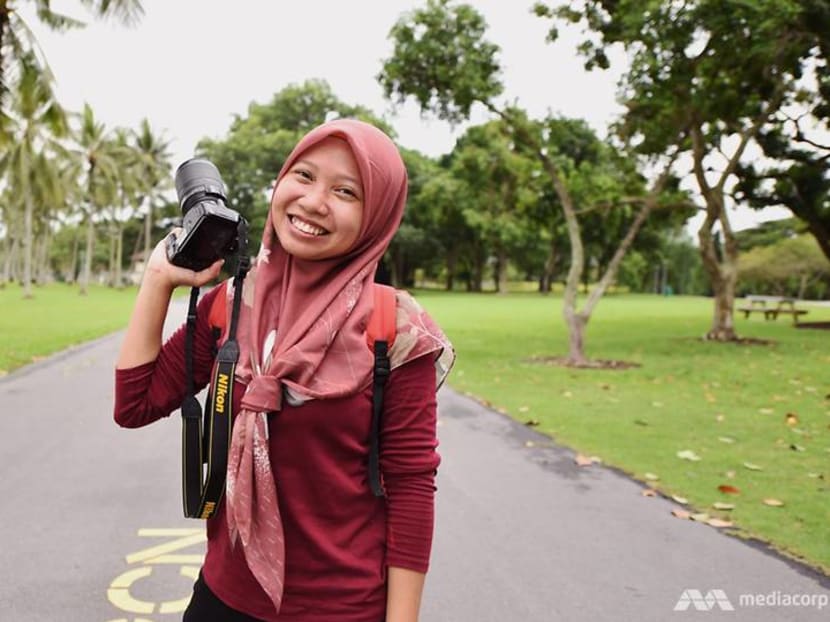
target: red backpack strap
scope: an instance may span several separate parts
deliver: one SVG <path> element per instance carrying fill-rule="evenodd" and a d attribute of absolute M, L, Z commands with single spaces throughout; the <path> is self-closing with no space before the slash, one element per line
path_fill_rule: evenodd
<path fill-rule="evenodd" d="M 373 283 L 374 306 L 367 330 L 367 343 L 374 356 L 372 392 L 372 413 L 369 444 L 368 479 L 372 494 L 377 497 L 384 497 L 385 493 L 380 468 L 379 456 L 380 450 L 380 421 L 383 408 L 384 388 L 391 370 L 389 354 L 396 335 L 396 322 L 397 304 L 395 288 Z"/>
<path fill-rule="evenodd" d="M 396 333 L 396 321 L 397 309 L 396 290 L 390 286 L 373 283 L 374 307 L 367 329 L 367 345 L 373 352 L 375 340 L 386 341 L 389 351 L 395 341 Z"/>
<path fill-rule="evenodd" d="M 226 281 L 217 286 L 218 291 L 215 296 L 211 304 L 208 317 L 208 321 L 211 328 L 218 330 L 219 334 L 218 339 L 224 334 L 227 323 L 227 281 Z"/>

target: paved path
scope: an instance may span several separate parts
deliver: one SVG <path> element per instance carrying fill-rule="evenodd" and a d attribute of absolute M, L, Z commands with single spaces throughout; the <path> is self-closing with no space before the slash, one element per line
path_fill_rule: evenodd
<path fill-rule="evenodd" d="M 830 580 L 708 527 L 670 517 L 671 502 L 640 496 L 640 485 L 608 468 L 574 466 L 572 452 L 556 446 L 533 431 L 448 390 L 441 392 L 439 496 L 436 541 L 423 609 L 422 622 L 674 621 L 685 620 L 809 621 L 830 619 L 830 602 L 825 607 L 741 606 L 741 593 L 777 598 L 796 593 L 830 599 Z M 112 371 L 120 336 L 114 335 L 57 356 L 0 380 L 0 608 L 0 622 L 165 622 L 179 619 L 204 547 L 201 523 L 182 518 L 180 503 L 180 420 L 177 415 L 140 430 L 121 430 L 111 421 Z M 713 611 L 672 611 L 685 590 L 696 590 L 713 605 Z M 735 610 L 723 611 L 713 599 L 719 589 Z"/>

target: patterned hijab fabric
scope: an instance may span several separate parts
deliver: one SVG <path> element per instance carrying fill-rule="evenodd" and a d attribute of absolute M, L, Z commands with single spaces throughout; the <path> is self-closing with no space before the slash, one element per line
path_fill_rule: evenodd
<path fill-rule="evenodd" d="M 374 358 L 366 343 L 365 331 L 373 306 L 373 280 L 377 265 L 400 224 L 406 199 L 407 179 L 404 164 L 394 143 L 373 125 L 346 119 L 329 122 L 310 131 L 293 149 L 276 179 L 278 183 L 302 154 L 330 136 L 346 140 L 357 163 L 363 187 L 363 217 L 357 241 L 345 255 L 316 261 L 302 260 L 287 253 L 280 244 L 269 213 L 260 250 L 253 269 L 244 282 L 237 338 L 241 348 L 236 377 L 248 386 L 233 428 L 227 476 L 227 518 L 232 541 L 240 540 L 250 569 L 279 612 L 283 593 L 285 546 L 268 446 L 268 414 L 282 409 L 283 399 L 295 406 L 312 399 L 329 399 L 352 395 L 370 386 Z M 408 294 L 398 292 L 397 337 L 390 355 L 393 368 L 430 353 L 435 359 L 439 385 L 450 369 L 454 355 L 450 343 L 431 319 Z M 225 288 L 230 306 L 234 290 Z"/>

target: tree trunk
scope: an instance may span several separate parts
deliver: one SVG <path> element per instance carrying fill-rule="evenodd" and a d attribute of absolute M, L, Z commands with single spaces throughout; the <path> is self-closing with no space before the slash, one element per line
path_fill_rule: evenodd
<path fill-rule="evenodd" d="M 145 266 L 146 266 L 150 256 L 152 248 L 152 236 L 153 214 L 153 204 L 152 200 L 148 195 L 147 200 L 147 213 L 145 217 L 144 236 L 144 254 Z"/>
<path fill-rule="evenodd" d="M 799 287 L 797 297 L 799 299 L 804 299 L 807 287 L 809 283 L 809 276 L 806 274 L 801 274 L 799 281 Z"/>
<path fill-rule="evenodd" d="M 115 278 L 116 244 L 117 244 L 116 237 L 116 233 L 114 224 L 111 224 L 109 228 L 109 250 L 108 273 L 108 287 L 115 287 L 116 283 Z"/>
<path fill-rule="evenodd" d="M 25 192 L 24 227 L 24 255 L 23 278 L 23 296 L 26 300 L 33 297 L 31 285 L 32 279 L 33 243 L 33 200 L 30 192 Z"/>
<path fill-rule="evenodd" d="M 73 284 L 78 280 L 79 238 L 77 228 L 73 237 L 73 243 L 71 257 L 70 270 L 67 279 L 68 284 Z"/>
<path fill-rule="evenodd" d="M 457 263 L 457 258 L 458 254 L 456 249 L 454 248 L 447 252 L 446 257 L 446 274 L 445 289 L 448 291 L 453 291 L 455 275 Z"/>
<path fill-rule="evenodd" d="M 579 313 L 575 312 L 573 307 L 566 306 L 563 312 L 569 335 L 569 346 L 568 363 L 577 366 L 583 366 L 588 363 L 584 349 L 584 334 L 588 318 Z"/>
<path fill-rule="evenodd" d="M 735 293 L 737 281 L 737 265 L 738 253 L 736 241 L 733 234 L 724 234 L 724 244 L 723 261 L 719 262 L 712 232 L 707 218 L 698 233 L 701 255 L 704 268 L 709 276 L 713 291 L 714 299 L 713 321 L 710 329 L 705 339 L 719 341 L 733 341 L 737 339 L 733 317 Z"/>
<path fill-rule="evenodd" d="M 80 281 L 80 288 L 79 293 L 82 295 L 87 295 L 91 276 L 92 264 L 92 259 L 94 247 L 94 239 L 95 235 L 94 224 L 91 211 L 87 216 L 87 225 L 86 248 L 84 260 L 84 265 Z"/>
<path fill-rule="evenodd" d="M 500 294 L 507 294 L 508 290 L 508 256 L 506 250 L 500 248 L 497 253 L 497 259 L 495 267 L 495 271 L 496 291 Z"/>
<path fill-rule="evenodd" d="M 540 292 L 546 294 L 551 292 L 553 277 L 555 270 L 558 257 L 557 254 L 556 240 L 552 237 L 548 255 L 545 262 L 540 282 Z"/>
<path fill-rule="evenodd" d="M 119 223 L 117 227 L 116 255 L 115 276 L 115 286 L 119 289 L 123 288 L 123 277 L 122 273 L 123 255 L 123 225 Z"/>
<path fill-rule="evenodd" d="M 49 226 L 47 222 L 41 241 L 37 272 L 37 283 L 43 285 L 51 281 L 52 274 L 49 263 L 50 253 L 51 238 Z"/>
<path fill-rule="evenodd" d="M 2 279 L 2 285 L 4 285 L 12 280 L 12 266 L 17 250 L 18 241 L 16 237 L 13 237 L 7 244 L 8 249 L 4 261 Z"/>

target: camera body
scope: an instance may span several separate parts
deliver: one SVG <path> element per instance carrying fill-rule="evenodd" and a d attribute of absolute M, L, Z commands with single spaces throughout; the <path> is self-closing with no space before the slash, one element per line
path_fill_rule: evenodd
<path fill-rule="evenodd" d="M 178 237 L 170 236 L 167 241 L 167 258 L 172 264 L 196 271 L 203 270 L 219 259 L 233 254 L 239 247 L 238 231 L 242 216 L 227 206 L 227 196 L 224 184 L 217 168 L 210 161 L 200 158 L 192 158 L 178 166 L 175 177 L 176 192 L 183 213 L 182 232 Z"/>

